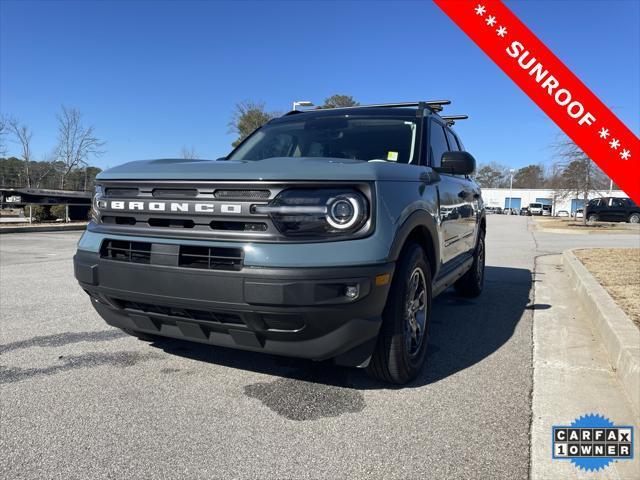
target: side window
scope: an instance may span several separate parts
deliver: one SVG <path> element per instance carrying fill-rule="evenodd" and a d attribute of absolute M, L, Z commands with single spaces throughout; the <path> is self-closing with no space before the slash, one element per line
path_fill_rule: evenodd
<path fill-rule="evenodd" d="M 432 120 L 430 123 L 430 139 L 429 148 L 430 166 L 439 168 L 442 154 L 449 150 L 444 130 L 440 124 Z"/>
<path fill-rule="evenodd" d="M 452 132 L 447 128 L 446 131 L 446 135 L 448 142 L 450 151 L 459 151 L 460 149 L 456 138 Z"/>
<path fill-rule="evenodd" d="M 616 198 L 612 198 L 611 201 L 610 206 L 613 207 L 623 207 L 624 205 L 621 199 Z"/>

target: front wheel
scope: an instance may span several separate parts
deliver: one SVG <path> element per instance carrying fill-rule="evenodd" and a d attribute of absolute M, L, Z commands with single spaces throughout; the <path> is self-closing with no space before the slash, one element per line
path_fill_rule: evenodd
<path fill-rule="evenodd" d="M 636 224 L 640 223 L 640 214 L 636 213 L 634 213 L 629 216 L 629 223 L 633 223 Z"/>
<path fill-rule="evenodd" d="M 379 380 L 392 383 L 403 384 L 413 380 L 422 369 L 427 352 L 427 335 L 431 313 L 432 286 L 431 271 L 423 250 L 418 244 L 412 244 L 405 248 L 393 279 L 387 303 L 383 312 L 383 319 L 374 353 L 367 369 L 369 375 Z"/>

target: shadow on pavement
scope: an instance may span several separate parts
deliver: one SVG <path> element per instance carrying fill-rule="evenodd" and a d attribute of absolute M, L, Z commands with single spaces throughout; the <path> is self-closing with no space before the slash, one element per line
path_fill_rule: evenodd
<path fill-rule="evenodd" d="M 318 362 L 210 346 L 170 339 L 158 339 L 152 345 L 174 355 L 233 368 L 252 371 L 292 380 L 353 389 L 369 389 L 418 387 L 438 381 L 479 362 L 499 349 L 512 335 L 516 326 L 527 310 L 549 308 L 545 305 L 529 305 L 529 295 L 532 284 L 531 272 L 526 269 L 487 266 L 484 290 L 481 296 L 475 299 L 460 298 L 450 289 L 434 300 L 427 363 L 421 375 L 409 385 L 397 387 L 372 380 L 361 370 L 333 366 L 328 362 Z"/>

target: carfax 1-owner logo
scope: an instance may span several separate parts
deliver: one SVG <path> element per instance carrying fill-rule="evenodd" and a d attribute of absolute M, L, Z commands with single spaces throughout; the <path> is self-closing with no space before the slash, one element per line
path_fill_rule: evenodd
<path fill-rule="evenodd" d="M 634 431 L 633 426 L 614 425 L 609 419 L 597 414 L 589 414 L 578 418 L 567 426 L 552 426 L 552 451 L 554 460 L 569 460 L 579 468 L 588 471 L 597 471 L 606 467 L 615 460 L 633 460 L 634 443 Z"/>

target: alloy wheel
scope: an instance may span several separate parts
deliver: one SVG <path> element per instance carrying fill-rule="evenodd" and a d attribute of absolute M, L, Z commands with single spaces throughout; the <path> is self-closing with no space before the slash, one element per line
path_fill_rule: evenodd
<path fill-rule="evenodd" d="M 412 358 L 420 351 L 425 335 L 427 312 L 427 292 L 425 276 L 421 268 L 417 267 L 412 272 L 409 281 L 405 307 L 405 339 L 407 351 Z"/>

